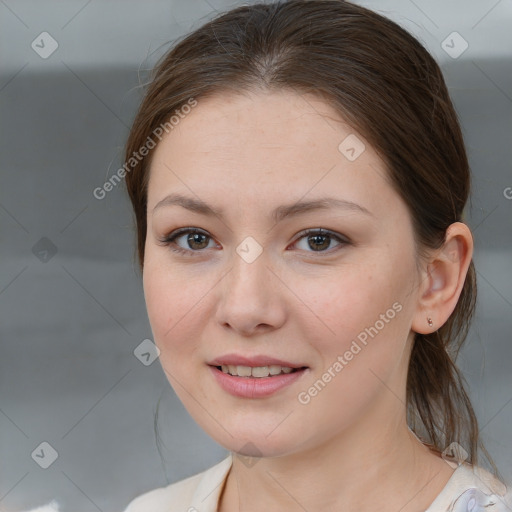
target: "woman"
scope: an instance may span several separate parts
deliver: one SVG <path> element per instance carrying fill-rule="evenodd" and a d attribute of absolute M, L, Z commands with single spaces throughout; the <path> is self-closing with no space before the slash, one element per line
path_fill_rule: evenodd
<path fill-rule="evenodd" d="M 462 133 L 439 66 L 418 41 L 397 24 L 367 9 L 339 0 L 292 1 L 239 7 L 211 21 L 182 40 L 158 64 L 127 141 L 125 176 L 137 223 L 138 252 L 149 319 L 165 375 L 190 414 L 212 438 L 231 452 L 227 458 L 203 473 L 135 498 L 125 511 L 239 511 L 268 510 L 448 511 L 507 510 L 505 485 L 478 465 L 478 451 L 482 450 L 475 416 L 453 358 L 465 339 L 475 304 L 476 291 L 472 236 L 462 217 L 469 192 L 469 171 Z"/>

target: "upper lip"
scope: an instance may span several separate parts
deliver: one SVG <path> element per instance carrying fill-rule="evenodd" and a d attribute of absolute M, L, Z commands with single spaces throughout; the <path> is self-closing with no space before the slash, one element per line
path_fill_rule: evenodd
<path fill-rule="evenodd" d="M 209 365 L 216 366 L 228 365 L 241 366 L 260 367 L 274 365 L 293 368 L 301 368 L 306 366 L 304 365 L 294 363 L 280 359 L 264 355 L 257 355 L 250 357 L 240 355 L 231 353 L 233 354 L 227 354 L 218 357 L 208 363 Z"/>

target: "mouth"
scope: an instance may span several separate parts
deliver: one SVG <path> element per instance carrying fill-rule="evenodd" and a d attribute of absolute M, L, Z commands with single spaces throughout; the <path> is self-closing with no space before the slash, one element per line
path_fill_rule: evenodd
<path fill-rule="evenodd" d="M 224 373 L 235 377 L 250 378 L 263 378 L 274 377 L 285 374 L 289 374 L 298 372 L 307 368 L 308 367 L 300 367 L 296 368 L 287 366 L 276 365 L 260 366 L 228 365 L 213 365 L 215 368 Z"/>
<path fill-rule="evenodd" d="M 286 388 L 293 386 L 297 381 L 303 381 L 310 370 L 307 366 L 285 366 L 278 364 L 270 364 L 258 366 L 219 364 L 223 361 L 215 361 L 214 364 L 208 364 L 215 382 L 226 392 L 236 397 L 248 399 L 266 398 L 278 393 Z M 272 363 L 276 363 L 275 359 Z"/>

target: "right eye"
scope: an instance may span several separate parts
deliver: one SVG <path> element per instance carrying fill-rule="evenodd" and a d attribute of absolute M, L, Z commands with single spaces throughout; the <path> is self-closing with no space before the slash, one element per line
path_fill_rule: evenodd
<path fill-rule="evenodd" d="M 169 246 L 171 250 L 177 253 L 192 256 L 194 252 L 200 252 L 208 246 L 204 246 L 205 240 L 212 238 L 205 232 L 196 228 L 180 228 L 159 240 L 160 243 L 165 246 Z M 184 247 L 175 241 L 182 238 L 189 247 Z M 202 247 L 197 248 L 192 248 L 196 244 Z"/>

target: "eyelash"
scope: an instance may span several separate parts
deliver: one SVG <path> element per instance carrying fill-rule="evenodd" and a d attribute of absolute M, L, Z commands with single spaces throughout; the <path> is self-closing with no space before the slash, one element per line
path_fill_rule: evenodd
<path fill-rule="evenodd" d="M 162 246 L 168 246 L 173 252 L 187 256 L 192 256 L 196 253 L 204 252 L 204 249 L 200 250 L 184 249 L 176 245 L 175 240 L 185 234 L 200 234 L 212 239 L 206 232 L 196 228 L 181 228 L 158 240 Z M 308 229 L 299 233 L 297 240 L 293 243 L 295 244 L 303 238 L 313 235 L 328 236 L 332 239 L 334 239 L 340 243 L 339 248 L 340 248 L 351 243 L 348 238 L 340 236 L 333 232 L 322 228 L 316 229 Z M 331 249 L 326 251 L 310 251 L 313 253 L 332 253 Z"/>

